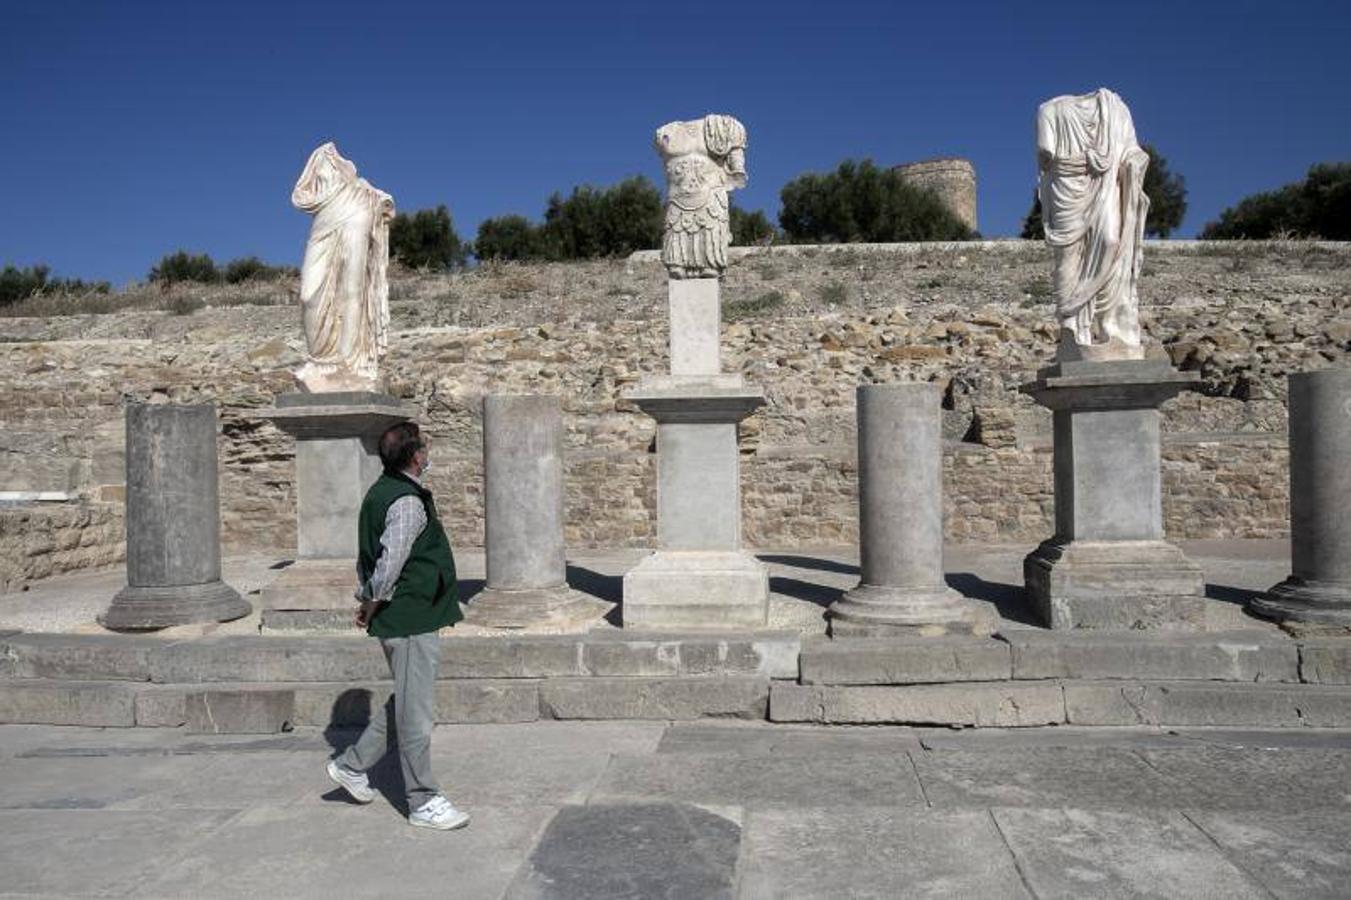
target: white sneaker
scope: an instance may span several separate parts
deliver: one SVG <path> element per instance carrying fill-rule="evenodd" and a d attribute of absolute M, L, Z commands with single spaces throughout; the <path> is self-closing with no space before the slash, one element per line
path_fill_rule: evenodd
<path fill-rule="evenodd" d="M 467 825 L 470 819 L 469 814 L 455 808 L 444 796 L 436 795 L 410 814 L 409 823 L 414 826 L 443 830 L 455 829 Z"/>
<path fill-rule="evenodd" d="M 350 769 L 334 759 L 327 763 L 327 774 L 332 781 L 340 786 L 358 803 L 367 804 L 373 801 L 376 796 L 376 792 L 370 785 L 366 774 Z"/>

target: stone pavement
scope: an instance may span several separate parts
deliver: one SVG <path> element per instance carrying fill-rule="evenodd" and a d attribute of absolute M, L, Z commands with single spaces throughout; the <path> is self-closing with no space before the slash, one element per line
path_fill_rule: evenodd
<path fill-rule="evenodd" d="M 414 830 L 402 822 L 396 764 L 376 772 L 383 796 L 367 808 L 350 803 L 325 780 L 324 758 L 355 735 L 309 729 L 271 737 L 210 737 L 165 730 L 0 726 L 0 896 L 271 897 L 637 898 L 772 897 L 1345 897 L 1351 889 L 1351 731 L 1301 729 L 1276 732 L 1075 728 L 966 731 L 894 728 L 804 728 L 751 723 L 548 723 L 521 725 L 456 725 L 437 728 L 434 763 L 452 797 L 475 817 L 468 829 L 444 834 Z"/>

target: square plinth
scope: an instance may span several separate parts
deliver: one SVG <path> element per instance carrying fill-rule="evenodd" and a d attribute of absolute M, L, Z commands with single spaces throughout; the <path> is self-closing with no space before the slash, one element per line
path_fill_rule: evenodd
<path fill-rule="evenodd" d="M 675 629 L 725 629 L 766 626 L 768 621 L 769 580 L 767 567 L 749 554 L 738 552 L 674 552 L 660 551 L 646 558 L 624 576 L 622 616 L 624 628 Z"/>
<path fill-rule="evenodd" d="M 1204 628 L 1205 605 L 1203 576 L 1200 567 L 1186 557 L 1180 549 L 1164 541 L 1059 542 L 1054 539 L 1043 543 L 1024 559 L 1024 576 L 1028 598 L 1038 616 L 1052 629 L 1166 629 L 1195 630 Z"/>

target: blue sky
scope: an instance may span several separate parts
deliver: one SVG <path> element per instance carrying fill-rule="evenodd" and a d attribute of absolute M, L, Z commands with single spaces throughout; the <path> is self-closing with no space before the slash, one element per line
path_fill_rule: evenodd
<path fill-rule="evenodd" d="M 726 111 L 748 125 L 750 185 L 735 201 L 776 216 L 780 186 L 796 175 L 864 156 L 886 165 L 942 155 L 968 156 L 978 169 L 980 228 L 988 236 L 1016 235 L 1034 187 L 1032 117 L 1040 100 L 1109 85 L 1131 105 L 1140 139 L 1154 144 L 1187 180 L 1191 202 L 1181 235 L 1187 236 L 1246 194 L 1299 179 L 1312 162 L 1351 158 L 1351 2 L 1004 3 L 730 2 L 459 3 L 151 2 L 0 0 L 0 173 L 0 264 L 48 263 L 60 275 L 126 282 L 141 277 L 163 254 L 182 248 L 224 259 L 255 253 L 272 262 L 299 263 L 309 219 L 289 205 L 290 190 L 312 148 L 329 138 L 405 211 L 447 203 L 461 235 L 471 239 L 480 220 L 509 212 L 538 217 L 550 192 L 642 174 L 662 183 L 650 134 L 665 121 Z"/>

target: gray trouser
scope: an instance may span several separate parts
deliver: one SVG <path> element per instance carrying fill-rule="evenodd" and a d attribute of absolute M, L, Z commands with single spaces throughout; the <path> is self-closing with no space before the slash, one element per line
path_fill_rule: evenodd
<path fill-rule="evenodd" d="M 357 771 L 367 771 L 386 753 L 388 744 L 388 710 L 392 710 L 402 771 L 410 812 L 442 791 L 431 771 L 431 738 L 434 721 L 435 685 L 439 660 L 440 641 L 436 632 L 405 637 L 381 638 L 380 642 L 393 676 L 394 687 L 387 709 L 373 711 L 369 724 L 355 743 L 338 758 L 341 764 Z"/>

